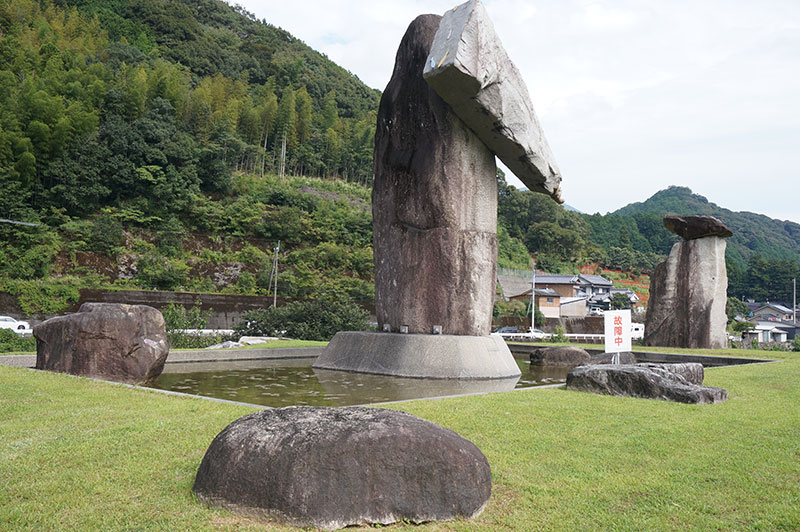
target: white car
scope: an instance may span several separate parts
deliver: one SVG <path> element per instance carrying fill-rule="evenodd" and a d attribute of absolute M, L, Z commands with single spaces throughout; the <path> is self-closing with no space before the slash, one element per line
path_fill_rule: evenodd
<path fill-rule="evenodd" d="M 0 328 L 13 330 L 19 334 L 29 332 L 31 328 L 29 323 L 24 321 L 18 321 L 11 317 L 7 316 L 0 316 Z"/>

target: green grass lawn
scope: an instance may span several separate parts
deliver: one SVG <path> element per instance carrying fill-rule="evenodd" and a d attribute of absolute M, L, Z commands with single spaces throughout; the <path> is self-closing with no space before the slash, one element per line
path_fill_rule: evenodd
<path fill-rule="evenodd" d="M 475 520 L 389 528 L 393 530 L 439 531 L 530 530 L 698 530 L 800 530 L 800 354 L 733 350 L 724 354 L 780 358 L 782 362 L 710 369 L 706 373 L 706 384 L 728 388 L 729 401 L 714 405 L 689 405 L 570 392 L 560 388 L 528 389 L 506 393 L 394 404 L 390 408 L 401 409 L 451 428 L 478 445 L 488 458 L 493 470 L 493 494 L 487 510 Z M 0 366 L 0 530 L 265 530 L 265 526 L 201 504 L 190 494 L 194 474 L 209 443 L 224 426 L 253 409 L 199 399 L 172 396 L 62 375 Z M 267 530 L 291 530 L 267 525 Z"/>

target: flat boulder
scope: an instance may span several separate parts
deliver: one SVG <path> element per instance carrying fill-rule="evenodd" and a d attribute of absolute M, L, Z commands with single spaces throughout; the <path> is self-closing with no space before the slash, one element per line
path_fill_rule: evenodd
<path fill-rule="evenodd" d="M 573 346 L 556 346 L 552 347 L 542 347 L 537 349 L 530 354 L 530 364 L 535 365 L 560 366 L 575 366 L 586 363 L 590 360 L 591 357 L 588 352 L 583 349 Z"/>
<path fill-rule="evenodd" d="M 476 446 L 452 431 L 402 412 L 360 407 L 288 407 L 261 411 L 236 420 L 218 434 L 209 447 L 198 469 L 193 490 L 202 501 L 248 516 L 277 521 L 299 527 L 313 527 L 330 530 L 356 525 L 388 524 L 403 520 L 421 522 L 474 517 L 483 510 L 491 495 L 491 472 L 487 459 Z"/>
<path fill-rule="evenodd" d="M 162 371 L 169 351 L 166 336 L 165 323 L 160 311 L 148 306 L 105 303 L 84 303 L 76 313 L 49 319 L 34 327 L 33 333 L 37 341 L 37 369 L 68 373 L 76 375 L 128 383 L 152 382 Z"/>
<path fill-rule="evenodd" d="M 712 236 L 726 238 L 732 236 L 732 231 L 718 219 L 712 216 L 692 215 L 678 216 L 680 215 L 666 215 L 663 219 L 664 226 L 670 231 L 680 236 L 685 240 L 690 240 Z"/>
<path fill-rule="evenodd" d="M 567 376 L 566 386 L 568 390 L 583 391 L 601 394 L 663 400 L 683 403 L 702 404 L 718 403 L 727 400 L 727 391 L 721 388 L 706 387 L 693 384 L 680 374 L 688 368 L 666 368 L 656 364 L 627 364 L 625 365 L 602 365 L 580 366 L 572 369 Z M 688 364 L 679 364 L 676 366 L 688 366 Z"/>

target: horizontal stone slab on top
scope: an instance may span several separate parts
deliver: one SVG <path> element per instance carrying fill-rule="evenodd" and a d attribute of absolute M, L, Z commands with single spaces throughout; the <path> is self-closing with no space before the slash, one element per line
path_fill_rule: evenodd
<path fill-rule="evenodd" d="M 691 240 L 705 237 L 714 236 L 725 238 L 729 237 L 733 235 L 732 231 L 719 220 L 713 216 L 693 215 L 677 215 L 669 214 L 663 217 L 663 225 L 670 231 L 680 236 L 685 240 Z"/>
<path fill-rule="evenodd" d="M 443 100 L 449 104 L 457 116 L 468 125 L 495 155 L 531 190 L 545 193 L 561 203 L 561 175 L 536 115 L 526 86 L 520 73 L 505 51 L 485 10 L 479 0 L 471 0 L 446 12 L 443 16 L 433 42 L 423 73 L 425 80 Z"/>

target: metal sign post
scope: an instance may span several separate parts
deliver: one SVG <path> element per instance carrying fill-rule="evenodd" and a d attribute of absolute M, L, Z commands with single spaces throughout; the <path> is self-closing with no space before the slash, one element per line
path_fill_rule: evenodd
<path fill-rule="evenodd" d="M 632 346 L 631 329 L 631 312 L 628 308 L 627 310 L 607 311 L 604 312 L 605 352 L 612 353 L 612 363 L 619 364 L 621 352 L 626 352 L 631 351 Z"/>

